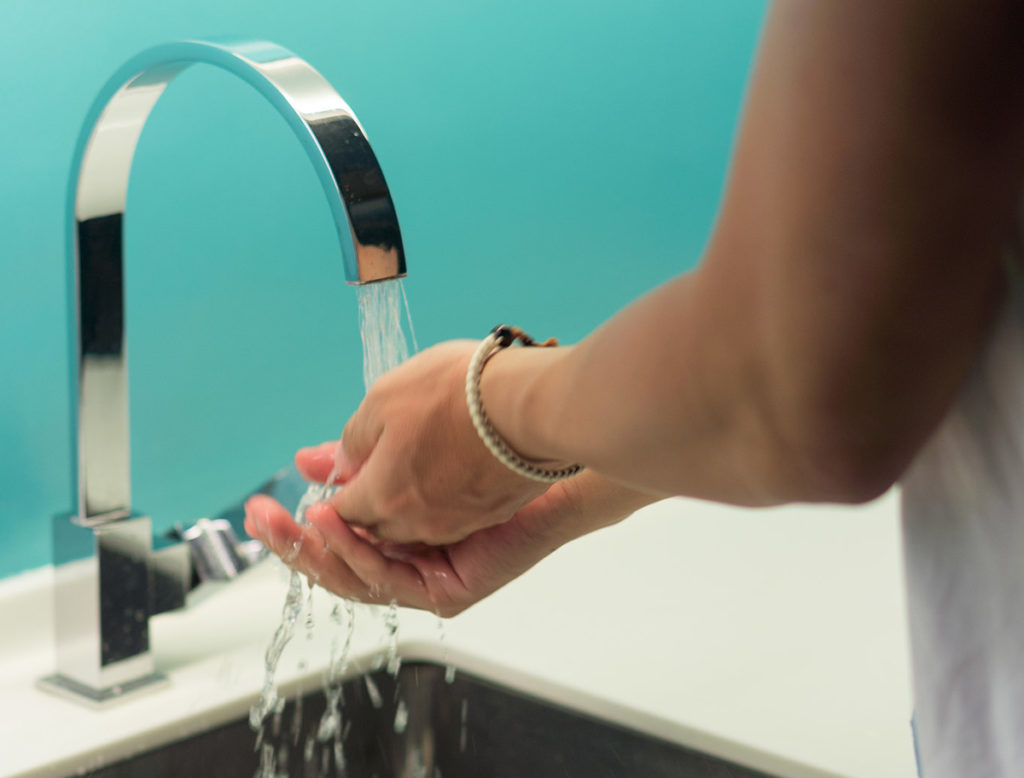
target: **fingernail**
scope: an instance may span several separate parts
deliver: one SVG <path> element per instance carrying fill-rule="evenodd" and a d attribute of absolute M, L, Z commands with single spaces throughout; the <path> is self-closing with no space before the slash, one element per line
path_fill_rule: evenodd
<path fill-rule="evenodd" d="M 299 449 L 296 454 L 296 460 L 300 457 L 306 460 L 306 467 L 312 466 L 316 468 L 330 470 L 334 463 L 334 450 L 337 445 L 335 441 L 312 446 L 310 446 Z"/>
<path fill-rule="evenodd" d="M 306 512 L 306 518 L 311 522 L 317 522 L 330 520 L 331 516 L 336 514 L 333 508 L 326 502 L 321 502 L 310 506 Z"/>
<path fill-rule="evenodd" d="M 326 453 L 324 450 L 324 444 L 304 447 L 298 449 L 297 454 L 318 459 L 330 454 L 330 449 Z"/>
<path fill-rule="evenodd" d="M 266 530 L 266 513 L 265 506 L 261 505 L 258 497 L 251 497 L 245 504 L 245 516 L 254 526 L 258 534 L 265 534 Z"/>

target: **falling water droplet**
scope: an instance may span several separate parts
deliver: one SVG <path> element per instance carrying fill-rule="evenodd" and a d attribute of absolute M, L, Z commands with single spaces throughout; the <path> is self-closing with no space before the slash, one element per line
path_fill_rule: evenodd
<path fill-rule="evenodd" d="M 368 673 L 364 678 L 365 685 L 372 704 L 375 709 L 380 709 L 383 703 L 381 695 L 377 686 L 370 675 Z"/>
<path fill-rule="evenodd" d="M 399 700 L 396 710 L 394 720 L 393 727 L 396 734 L 403 734 L 408 724 L 408 709 L 404 700 Z"/>

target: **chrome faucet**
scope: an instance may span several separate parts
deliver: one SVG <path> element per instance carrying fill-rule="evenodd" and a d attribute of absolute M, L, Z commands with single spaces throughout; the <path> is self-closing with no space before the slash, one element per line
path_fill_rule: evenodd
<path fill-rule="evenodd" d="M 240 77 L 271 102 L 292 128 L 314 166 L 329 203 L 341 245 L 347 282 L 357 285 L 405 276 L 406 266 L 396 212 L 380 166 L 354 113 L 324 78 L 290 51 L 265 41 L 189 41 L 156 46 L 128 61 L 103 87 L 87 115 L 75 153 L 68 198 L 69 220 L 68 252 L 71 287 L 71 329 L 77 357 L 72 361 L 71 383 L 74 450 L 72 514 L 55 519 L 57 673 L 41 681 L 45 687 L 98 704 L 162 681 L 149 650 L 149 616 L 182 601 L 179 582 L 192 576 L 181 548 L 154 552 L 150 519 L 134 512 L 130 500 L 128 387 L 123 284 L 123 220 L 129 176 L 137 142 L 150 112 L 173 78 L 196 62 L 213 65 Z M 216 524 L 198 523 L 192 539 L 218 530 Z"/>

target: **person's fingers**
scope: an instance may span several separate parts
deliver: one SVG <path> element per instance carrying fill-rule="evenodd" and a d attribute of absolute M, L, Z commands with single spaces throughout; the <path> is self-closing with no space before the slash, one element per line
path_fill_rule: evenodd
<path fill-rule="evenodd" d="M 259 540 L 272 551 L 283 558 L 287 556 L 294 543 L 298 541 L 301 533 L 288 511 L 273 498 L 262 494 L 255 494 L 245 502 L 245 528 L 249 534 Z"/>
<path fill-rule="evenodd" d="M 330 505 L 322 503 L 311 507 L 307 512 L 307 518 L 319 531 L 329 549 L 353 571 L 366 586 L 370 596 L 385 600 L 393 599 L 405 606 L 420 608 L 430 608 L 432 604 L 423 579 L 415 568 L 403 561 L 386 556 L 379 548 L 357 536 L 353 530 L 341 519 Z"/>
<path fill-rule="evenodd" d="M 428 514 L 416 491 L 397 483 L 394 458 L 387 449 L 388 443 L 383 441 L 351 480 L 325 501 L 352 527 L 366 530 L 361 534 L 364 540 L 369 533 L 371 541 L 387 541 L 393 543 L 425 542 L 431 545 L 439 545 L 456 540 L 438 532 L 431 522 L 425 520 Z"/>
<path fill-rule="evenodd" d="M 344 440 L 342 438 L 335 447 L 333 453 L 333 464 L 334 470 L 338 475 L 338 482 L 344 482 L 354 477 L 371 452 L 367 452 L 364 457 L 361 454 L 359 460 L 347 454 L 345 448 Z"/>
<path fill-rule="evenodd" d="M 327 549 L 324 539 L 316 529 L 307 525 L 296 524 L 290 513 L 274 499 L 265 495 L 255 495 L 245 502 L 246 517 L 245 526 L 248 533 L 259 540 L 289 566 L 301 570 L 315 580 L 322 578 L 320 566 L 324 564 L 322 558 Z"/>
<path fill-rule="evenodd" d="M 347 564 L 330 550 L 320 530 L 314 525 L 297 525 L 287 510 L 272 498 L 265 495 L 255 495 L 246 502 L 245 528 L 249 534 L 262 542 L 291 568 L 306 576 L 313 582 L 341 596 L 362 601 L 379 602 L 386 599 L 381 589 L 372 587 L 362 580 Z"/>
<path fill-rule="evenodd" d="M 389 517 L 380 515 L 376 502 L 372 497 L 387 491 L 382 482 L 387 473 L 380 472 L 379 457 L 372 455 L 368 462 L 359 470 L 358 474 L 326 500 L 326 504 L 330 505 L 337 514 L 359 531 L 364 539 L 381 540 L 406 540 L 407 538 L 392 537 L 388 531 L 393 528 L 388 525 Z"/>
<path fill-rule="evenodd" d="M 302 526 L 300 543 L 290 565 L 293 569 L 307 576 L 311 585 L 316 584 L 342 597 L 361 601 L 380 602 L 382 598 L 368 587 L 347 564 L 330 550 L 322 534 L 316 526 L 307 524 Z"/>
<path fill-rule="evenodd" d="M 328 441 L 315 446 L 305 447 L 296 452 L 294 461 L 299 472 L 306 480 L 318 483 L 325 483 L 334 471 L 335 461 L 335 453 L 339 445 L 339 441 Z M 331 485 L 337 485 L 343 483 L 343 478 L 336 477 Z"/>

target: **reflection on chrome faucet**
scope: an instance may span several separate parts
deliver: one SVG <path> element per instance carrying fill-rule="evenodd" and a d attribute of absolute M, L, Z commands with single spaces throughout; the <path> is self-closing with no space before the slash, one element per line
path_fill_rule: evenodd
<path fill-rule="evenodd" d="M 277 108 L 307 152 L 326 194 L 339 235 L 348 283 L 361 284 L 405 276 L 405 258 L 394 205 L 375 156 L 355 115 L 328 82 L 305 62 L 280 46 L 260 41 L 207 42 L 190 41 L 157 46 L 128 61 L 106 84 L 91 107 L 76 149 L 69 192 L 68 276 L 71 282 L 71 328 L 76 352 L 71 374 L 72 417 L 75 428 L 73 514 L 55 519 L 57 673 L 42 681 L 46 687 L 99 703 L 160 681 L 149 651 L 148 619 L 153 614 L 182 604 L 196 564 L 203 573 L 215 577 L 243 568 L 252 549 L 234 541 L 223 523 L 207 522 L 181 533 L 185 542 L 154 550 L 150 520 L 133 512 L 130 496 L 127 372 L 123 282 L 123 220 L 128 182 L 136 144 L 151 110 L 173 78 L 196 62 L 217 66 L 245 80 Z"/>

